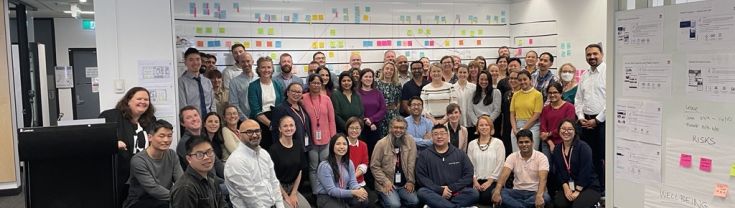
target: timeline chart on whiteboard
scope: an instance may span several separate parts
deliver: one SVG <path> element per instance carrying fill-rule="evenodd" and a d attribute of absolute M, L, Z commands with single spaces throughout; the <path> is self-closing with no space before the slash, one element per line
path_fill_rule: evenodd
<path fill-rule="evenodd" d="M 689 96 L 702 97 L 710 100 L 735 102 L 735 54 L 698 54 L 694 55 L 689 55 L 687 61 L 687 79 L 686 92 Z"/>
<path fill-rule="evenodd" d="M 620 139 L 615 139 L 615 158 L 614 163 L 615 167 L 615 178 L 628 180 L 639 183 L 655 184 L 661 183 L 662 179 L 661 171 L 662 151 L 661 145 L 648 144 L 639 142 Z"/>
<path fill-rule="evenodd" d="M 681 10 L 678 12 L 679 16 L 677 40 L 680 49 L 702 49 L 725 48 L 731 48 L 735 41 L 735 12 L 735 1 L 706 1 L 704 2 L 698 2 L 686 7 L 681 7 Z"/>
<path fill-rule="evenodd" d="M 659 52 L 663 51 L 663 21 L 664 19 L 663 8 L 655 8 L 640 10 L 618 12 L 616 18 L 616 47 L 623 53 L 629 53 L 633 52 L 637 53 L 652 52 Z"/>
<path fill-rule="evenodd" d="M 660 97 L 666 96 L 667 97 L 671 95 L 672 69 L 672 60 L 671 55 L 631 55 L 627 56 L 624 56 L 623 62 L 624 72 L 624 77 L 623 94 L 627 96 Z"/>
<path fill-rule="evenodd" d="M 615 118 L 616 140 L 623 139 L 642 142 L 652 144 L 661 145 L 662 133 L 662 105 L 660 102 L 624 99 L 618 99 L 615 103 Z"/>

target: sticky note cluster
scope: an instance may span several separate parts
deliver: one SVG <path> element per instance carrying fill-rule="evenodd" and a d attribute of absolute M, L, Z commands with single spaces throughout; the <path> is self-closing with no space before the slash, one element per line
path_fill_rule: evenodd
<path fill-rule="evenodd" d="M 377 46 L 382 47 L 390 46 L 392 45 L 392 41 L 390 40 L 378 40 L 377 42 Z"/>
<path fill-rule="evenodd" d="M 407 41 L 396 41 L 396 46 L 405 46 L 410 47 L 412 46 L 412 42 L 414 42 L 409 40 Z"/>
<path fill-rule="evenodd" d="M 325 41 L 313 41 L 311 45 L 311 48 L 314 49 L 321 49 L 325 48 Z"/>

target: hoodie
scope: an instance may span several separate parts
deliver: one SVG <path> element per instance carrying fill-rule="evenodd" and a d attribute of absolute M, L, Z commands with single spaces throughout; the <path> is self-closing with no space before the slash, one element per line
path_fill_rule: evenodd
<path fill-rule="evenodd" d="M 449 149 L 444 153 L 438 153 L 434 147 L 427 148 L 419 153 L 416 164 L 416 177 L 419 184 L 437 193 L 442 193 L 443 190 L 441 186 L 448 186 L 453 193 L 461 190 L 466 187 L 470 187 L 472 183 L 474 168 L 468 156 L 453 145 L 449 145 Z"/>

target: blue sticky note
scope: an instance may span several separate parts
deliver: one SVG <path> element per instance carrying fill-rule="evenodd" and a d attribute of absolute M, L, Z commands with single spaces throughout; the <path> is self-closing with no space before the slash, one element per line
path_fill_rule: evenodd
<path fill-rule="evenodd" d="M 424 46 L 429 46 L 429 41 L 427 40 L 424 41 Z"/>
<path fill-rule="evenodd" d="M 220 4 L 221 3 L 215 2 L 214 5 L 214 9 L 216 10 L 220 10 L 221 9 Z"/>
<path fill-rule="evenodd" d="M 332 13 L 337 13 L 337 9 L 336 8 L 332 8 Z"/>
<path fill-rule="evenodd" d="M 255 19 L 260 19 L 261 18 L 261 14 L 259 13 L 255 13 Z"/>
<path fill-rule="evenodd" d="M 358 12 L 359 14 L 360 8 L 359 6 L 355 6 L 354 8 L 357 14 Z"/>
<path fill-rule="evenodd" d="M 446 22 L 446 17 L 444 16 L 442 16 L 441 19 L 443 22 Z"/>
<path fill-rule="evenodd" d="M 371 7 L 367 6 L 365 8 L 365 12 L 370 12 L 371 11 Z"/>
<path fill-rule="evenodd" d="M 219 18 L 222 19 L 226 19 L 226 12 L 227 11 L 223 10 L 219 12 Z"/>
<path fill-rule="evenodd" d="M 403 41 L 397 41 L 396 40 L 397 46 L 401 46 L 403 44 L 401 42 Z"/>
<path fill-rule="evenodd" d="M 189 5 L 189 13 L 191 14 L 195 14 L 196 7 L 196 3 L 192 2 Z"/>
<path fill-rule="evenodd" d="M 280 41 L 275 41 L 275 47 L 277 48 L 281 48 L 282 46 L 282 42 Z"/>
<path fill-rule="evenodd" d="M 504 10 L 501 11 L 501 16 L 505 16 L 506 15 L 506 11 Z"/>
<path fill-rule="evenodd" d="M 306 14 L 305 19 L 307 22 L 310 21 L 311 21 L 311 15 L 307 15 Z"/>
<path fill-rule="evenodd" d="M 207 41 L 207 47 L 215 47 L 215 41 Z"/>
<path fill-rule="evenodd" d="M 405 16 L 403 15 L 400 16 L 400 21 L 405 21 Z"/>
<path fill-rule="evenodd" d="M 293 22 L 298 22 L 298 17 L 299 17 L 298 13 L 293 13 L 292 16 Z"/>
<path fill-rule="evenodd" d="M 439 21 L 440 19 L 440 17 L 439 16 L 435 16 L 434 20 L 435 18 L 435 21 Z"/>
<path fill-rule="evenodd" d="M 363 47 L 371 47 L 373 46 L 373 42 L 368 40 L 364 40 L 363 43 Z"/>

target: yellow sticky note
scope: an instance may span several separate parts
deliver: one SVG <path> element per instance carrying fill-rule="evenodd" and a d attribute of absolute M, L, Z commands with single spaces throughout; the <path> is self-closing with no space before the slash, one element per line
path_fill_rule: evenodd
<path fill-rule="evenodd" d="M 303 71 L 306 73 L 307 73 L 309 68 L 308 69 L 308 65 L 304 65 L 303 69 L 304 67 Z"/>
<path fill-rule="evenodd" d="M 470 31 L 470 36 L 473 37 L 475 36 L 475 31 Z"/>
<path fill-rule="evenodd" d="M 338 47 L 339 48 L 344 48 L 344 42 L 342 39 L 340 42 L 339 40 Z"/>
<path fill-rule="evenodd" d="M 735 177 L 735 164 L 734 162 L 731 166 L 730 172 L 730 176 L 733 177 Z"/>
<path fill-rule="evenodd" d="M 461 30 L 461 32 L 460 32 L 462 36 L 466 35 L 466 30 Z"/>
<path fill-rule="evenodd" d="M 312 42 L 311 48 L 313 49 L 317 49 L 318 47 L 318 43 L 319 42 L 316 41 Z"/>
<path fill-rule="evenodd" d="M 249 41 L 245 41 L 243 44 L 245 48 L 250 48 L 250 42 Z"/>
<path fill-rule="evenodd" d="M 332 36 L 336 36 L 336 29 L 330 29 L 330 35 Z"/>
<path fill-rule="evenodd" d="M 424 32 L 423 28 L 419 28 L 417 32 L 419 34 L 423 34 Z"/>
<path fill-rule="evenodd" d="M 219 27 L 219 33 L 222 33 L 220 34 L 225 33 L 225 28 L 223 27 Z"/>
<path fill-rule="evenodd" d="M 274 28 L 268 28 L 268 35 L 274 35 L 275 31 L 274 33 Z"/>
<path fill-rule="evenodd" d="M 426 35 L 431 35 L 431 29 L 426 29 Z"/>
<path fill-rule="evenodd" d="M 517 41 L 516 41 L 518 46 L 522 46 L 523 44 L 523 40 L 519 39 L 517 39 Z"/>
<path fill-rule="evenodd" d="M 329 52 L 328 53 L 329 58 L 334 58 L 335 55 L 334 52 L 331 51 Z"/>
<path fill-rule="evenodd" d="M 363 21 L 368 21 L 369 17 L 368 15 L 363 15 Z"/>
<path fill-rule="evenodd" d="M 277 56 L 277 54 L 275 53 L 271 53 L 270 56 L 272 60 L 275 60 Z"/>
<path fill-rule="evenodd" d="M 335 41 L 331 41 L 329 42 L 330 48 L 336 48 L 336 42 Z"/>
<path fill-rule="evenodd" d="M 721 184 L 717 183 L 713 195 L 716 197 L 726 198 L 727 197 L 727 193 L 729 188 L 727 184 Z"/>
<path fill-rule="evenodd" d="M 196 27 L 196 29 L 195 29 L 197 34 L 202 34 L 203 32 L 203 28 L 201 27 Z"/>
<path fill-rule="evenodd" d="M 325 48 L 325 42 L 319 42 L 319 48 Z"/>
<path fill-rule="evenodd" d="M 413 36 L 413 30 L 409 29 L 408 31 L 407 29 L 407 36 Z"/>
<path fill-rule="evenodd" d="M 479 34 L 477 35 L 483 35 L 484 34 L 484 30 L 483 29 L 479 29 L 477 33 Z"/>
<path fill-rule="evenodd" d="M 449 40 L 445 40 L 444 43 L 445 46 L 450 46 L 450 41 Z"/>

